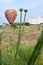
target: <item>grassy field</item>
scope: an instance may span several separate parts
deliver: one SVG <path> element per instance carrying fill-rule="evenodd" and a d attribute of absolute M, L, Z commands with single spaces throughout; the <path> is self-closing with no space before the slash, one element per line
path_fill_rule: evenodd
<path fill-rule="evenodd" d="M 23 36 L 21 42 L 21 44 L 24 44 L 29 45 L 27 44 L 31 45 L 34 45 L 36 43 L 41 31 L 42 30 L 37 30 L 39 29 L 35 26 L 25 26 Z M 4 28 L 3 27 L 0 31 L 1 32 L 5 31 L 4 32 L 2 35 L 2 44 L 6 44 L 4 45 L 8 44 L 11 44 L 12 46 L 12 44 L 17 42 L 18 36 L 19 27 L 15 28 L 9 27 L 9 26 Z"/>
<path fill-rule="evenodd" d="M 8 26 L 4 28 L 0 28 L 0 33 L 3 32 L 2 37 L 2 41 L 1 39 L 2 45 L 1 43 L 2 56 L 2 65 L 27 65 L 27 63 L 30 57 L 34 50 L 35 46 L 37 43 L 39 37 L 41 33 L 41 27 L 39 31 L 38 26 L 25 26 L 23 34 L 21 41 L 21 43 L 18 55 L 17 54 L 17 59 L 15 58 L 14 60 L 14 58 L 16 50 L 16 48 L 18 37 L 19 26 L 16 27 L 18 28 L 10 27 L 12 26 Z M 43 65 L 43 48 L 42 46 L 40 54 L 37 59 L 35 63 L 33 64 L 36 65 Z M 15 60 L 16 59 L 16 62 Z"/>

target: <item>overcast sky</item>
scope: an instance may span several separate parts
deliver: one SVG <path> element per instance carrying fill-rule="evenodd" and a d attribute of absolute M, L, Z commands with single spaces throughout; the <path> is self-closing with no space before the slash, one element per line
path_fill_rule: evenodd
<path fill-rule="evenodd" d="M 28 20 L 30 18 L 35 16 L 35 17 L 39 16 L 43 16 L 43 0 L 0 0 L 0 24 L 3 23 L 8 23 L 8 22 L 5 17 L 4 13 L 6 10 L 7 9 L 13 9 L 17 10 L 18 14 L 18 15 L 15 21 L 19 22 L 20 14 L 19 16 L 20 12 L 19 14 L 19 8 L 28 9 L 28 11 L 26 20 Z M 23 11 L 23 15 L 24 17 L 24 13 Z"/>

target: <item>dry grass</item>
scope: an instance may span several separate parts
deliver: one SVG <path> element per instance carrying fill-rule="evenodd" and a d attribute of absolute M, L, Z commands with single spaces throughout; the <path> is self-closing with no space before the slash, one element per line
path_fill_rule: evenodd
<path fill-rule="evenodd" d="M 2 31 L 6 32 L 2 34 L 2 50 L 6 51 L 4 50 L 6 50 L 6 46 L 9 46 L 9 48 L 15 44 L 16 44 L 18 39 L 18 35 L 19 27 L 15 28 L 8 26 L 4 28 L 2 28 L 1 27 L 0 32 L 4 32 Z M 23 47 L 24 46 L 29 46 L 27 45 L 32 46 L 36 45 L 37 41 L 38 38 L 41 32 L 41 28 L 39 31 L 37 26 L 25 26 L 24 32 L 23 35 L 21 42 L 21 46 Z M 41 59 L 40 59 L 42 62 L 43 64 L 43 51 L 42 53 L 43 49 L 42 47 L 41 55 Z M 4 53 L 3 51 L 2 54 Z"/>
<path fill-rule="evenodd" d="M 31 45 L 35 45 L 37 42 L 37 40 L 40 34 L 41 30 L 37 30 L 39 29 L 35 26 L 25 26 L 24 32 L 23 35 L 21 42 L 21 44 L 28 45 L 28 44 Z M 12 44 L 17 43 L 18 35 L 19 28 L 18 27 L 14 29 L 13 27 L 7 26 L 7 27 L 0 29 L 0 32 L 4 32 L 3 31 L 6 33 L 3 33 L 2 38 L 2 46 L 10 45 L 14 45 Z"/>

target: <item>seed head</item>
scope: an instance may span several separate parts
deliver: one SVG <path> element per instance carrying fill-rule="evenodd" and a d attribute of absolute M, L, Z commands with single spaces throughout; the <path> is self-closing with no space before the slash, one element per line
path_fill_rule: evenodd
<path fill-rule="evenodd" d="M 19 11 L 23 11 L 23 8 L 20 8 Z"/>
<path fill-rule="evenodd" d="M 24 12 L 28 12 L 28 10 L 26 9 L 24 9 Z"/>

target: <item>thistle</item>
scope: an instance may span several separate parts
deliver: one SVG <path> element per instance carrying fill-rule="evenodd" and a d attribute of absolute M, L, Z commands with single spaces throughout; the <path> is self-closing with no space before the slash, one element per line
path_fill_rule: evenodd
<path fill-rule="evenodd" d="M 22 13 L 23 9 L 21 8 L 19 9 L 20 13 L 20 26 L 22 22 Z"/>
<path fill-rule="evenodd" d="M 22 11 L 23 11 L 23 9 L 21 8 L 19 10 L 20 11 L 20 27 L 19 27 L 18 41 L 17 41 L 16 54 L 15 54 L 14 58 L 16 58 L 16 59 L 14 60 L 16 64 L 17 63 L 17 56 L 19 52 L 19 47 L 21 42 L 21 38 L 22 38 L 23 30 L 24 30 L 24 23 L 25 23 L 25 19 L 26 19 L 26 12 L 27 12 L 27 10 L 24 10 L 25 13 L 25 15 L 24 15 L 24 23 L 23 23 L 23 28 L 21 32 L 21 28 L 22 28 L 21 26 L 22 26 Z M 22 32 L 22 33 L 21 33 Z"/>
<path fill-rule="evenodd" d="M 19 48 L 21 39 L 21 29 L 22 17 L 22 13 L 23 9 L 21 8 L 19 9 L 20 13 L 20 24 L 19 31 L 18 38 L 16 50 L 16 53 L 14 57 L 15 58 L 17 59 L 17 56 L 19 52 Z M 15 61 L 16 61 L 16 60 L 15 59 Z"/>
<path fill-rule="evenodd" d="M 24 11 L 25 15 L 24 13 L 24 20 L 23 25 L 22 34 L 23 34 L 25 22 L 26 18 L 26 14 L 28 11 L 26 8 Z"/>
<path fill-rule="evenodd" d="M 24 23 L 26 19 L 26 14 L 28 11 L 26 8 L 24 11 L 25 12 L 24 19 Z"/>

